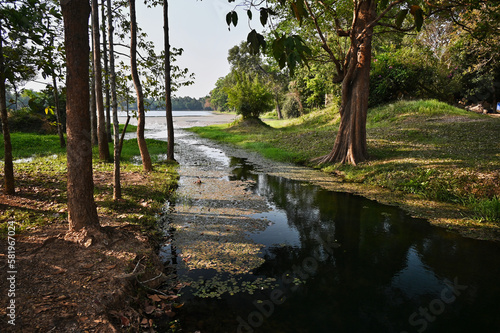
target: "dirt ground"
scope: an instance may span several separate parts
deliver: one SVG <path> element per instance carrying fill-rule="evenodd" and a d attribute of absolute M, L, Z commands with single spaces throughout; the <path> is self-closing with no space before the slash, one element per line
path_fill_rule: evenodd
<path fill-rule="evenodd" d="M 151 243 L 138 226 L 117 221 L 115 216 L 100 215 L 100 221 L 103 228 L 103 236 L 97 241 L 80 244 L 67 237 L 67 223 L 64 219 L 64 212 L 53 212 L 50 189 L 46 189 L 37 198 L 33 188 L 19 188 L 20 195 L 12 196 L 0 195 L 0 204 L 28 209 L 36 208 L 39 214 L 53 214 L 58 215 L 53 223 L 40 227 L 36 227 L 0 241 L 1 252 L 0 256 L 1 282 L 0 332 L 91 332 L 148 331 L 158 317 L 173 317 L 175 302 L 175 287 L 168 293 L 156 291 L 156 287 L 166 280 L 163 268 Z M 144 181 L 139 173 L 123 173 L 124 183 Z M 96 184 L 110 182 L 111 173 L 96 173 L 95 178 Z M 15 262 L 9 262 L 9 250 L 11 255 L 15 252 Z"/>

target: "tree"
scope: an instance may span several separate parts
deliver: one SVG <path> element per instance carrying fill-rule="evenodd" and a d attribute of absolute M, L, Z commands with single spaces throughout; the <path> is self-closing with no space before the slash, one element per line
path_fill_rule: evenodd
<path fill-rule="evenodd" d="M 138 121 L 137 126 L 137 139 L 143 165 L 144 171 L 152 171 L 152 164 L 151 160 L 144 135 L 145 125 L 145 117 L 144 98 L 141 84 L 137 68 L 137 26 L 135 6 L 135 0 L 129 0 L 130 14 L 130 19 L 131 41 L 130 47 L 131 69 L 134 85 L 136 90 L 137 100 Z"/>
<path fill-rule="evenodd" d="M 252 77 L 257 77 L 260 82 L 265 85 L 268 90 L 273 94 L 273 98 L 278 117 L 278 119 L 282 119 L 280 104 L 289 81 L 288 73 L 278 70 L 276 65 L 272 65 L 266 62 L 266 60 L 273 60 L 267 57 L 266 56 L 263 60 L 260 54 L 255 54 L 250 48 L 248 42 L 245 41 L 230 49 L 228 53 L 228 61 L 231 66 L 232 72 L 237 73 L 245 73 Z"/>
<path fill-rule="evenodd" d="M 8 123 L 8 118 L 6 101 L 5 72 L 3 49 L 3 38 L 0 37 L 0 106 L 2 125 L 4 144 L 4 185 L 3 192 L 8 195 L 13 195 L 15 192 L 14 173 L 12 151 L 12 147 Z M 0 19 L 0 31 L 3 31 L 2 22 Z"/>
<path fill-rule="evenodd" d="M 466 11 L 448 10 L 449 17 L 455 24 L 455 32 L 451 34 L 452 38 L 449 49 L 449 53 L 456 64 L 456 69 L 449 75 L 459 75 L 463 86 L 462 96 L 471 103 L 488 102 L 495 108 L 500 99 L 500 45 L 500 3 L 493 1 L 468 1 L 469 5 Z"/>
<path fill-rule="evenodd" d="M 261 83 L 257 76 L 253 77 L 253 78 L 246 73 L 235 73 L 236 77 L 236 84 L 227 90 L 228 98 L 228 106 L 236 110 L 237 114 L 241 115 L 243 119 L 258 118 L 261 113 L 272 110 L 273 97 L 265 85 Z"/>
<path fill-rule="evenodd" d="M 164 46 L 165 48 L 164 52 L 165 72 L 165 90 L 166 112 L 167 132 L 168 140 L 167 157 L 167 161 L 175 161 L 174 154 L 174 132 L 172 111 L 172 107 L 171 74 L 171 64 L 169 35 L 168 6 L 168 0 L 163 0 L 164 33 Z"/>
<path fill-rule="evenodd" d="M 339 129 L 332 151 L 327 155 L 317 159 L 317 163 L 346 163 L 355 165 L 368 159 L 366 132 L 366 116 L 368 107 L 369 85 L 369 78 L 371 63 L 372 41 L 375 27 L 380 26 L 391 29 L 402 30 L 420 29 L 423 23 L 424 10 L 415 3 L 419 1 L 390 0 L 340 1 L 330 1 L 326 3 L 322 1 L 304 0 L 278 0 L 275 7 L 279 10 L 267 8 L 260 8 L 261 16 L 261 23 L 265 24 L 270 16 L 275 14 L 286 5 L 290 5 L 292 16 L 302 23 L 306 21 L 315 28 L 317 39 L 331 62 L 335 64 L 336 72 L 334 81 L 342 83 L 342 89 L 340 111 L 341 119 Z M 272 51 L 275 58 L 283 68 L 286 64 L 293 73 L 297 63 L 307 58 L 311 53 L 299 36 L 276 35 L 272 45 Z M 328 36 L 324 30 L 324 26 L 331 30 L 337 38 L 347 38 L 348 42 L 347 52 L 341 47 L 337 50 L 332 48 Z M 267 45 L 263 37 L 253 29 L 247 36 L 252 48 L 255 52 Z M 251 1 L 248 10 L 257 6 Z M 231 19 L 226 22 L 235 24 L 237 20 Z M 403 25 L 405 18 L 409 24 Z"/>
<path fill-rule="evenodd" d="M 93 197 L 92 152 L 90 133 L 89 98 L 89 46 L 88 23 L 90 11 L 89 2 L 82 0 L 62 0 L 61 3 L 65 32 L 66 59 L 67 67 L 67 185 L 69 230 L 76 232 L 83 230 L 89 231 L 100 229 L 96 206 Z"/>
<path fill-rule="evenodd" d="M 104 104 L 103 95 L 102 74 L 100 43 L 100 32 L 98 3 L 97 0 L 92 0 L 92 29 L 94 49 L 93 50 L 93 65 L 94 71 L 93 71 L 95 82 L 95 87 L 94 85 L 97 110 L 97 125 L 98 139 L 99 157 L 101 161 L 109 161 L 110 157 L 108 139 L 106 132 L 106 128 Z"/>
<path fill-rule="evenodd" d="M 28 78 L 34 75 L 35 71 L 34 67 L 36 63 L 35 59 L 40 50 L 40 47 L 43 43 L 41 36 L 46 32 L 46 28 L 42 22 L 42 18 L 45 13 L 51 14 L 51 11 L 47 10 L 47 4 L 38 2 L 27 2 L 20 0 L 9 0 L 0 2 L 0 109 L 4 142 L 4 186 L 3 190 L 5 194 L 11 195 L 15 194 L 14 170 L 13 166 L 12 147 L 9 128 L 6 99 L 6 81 L 8 81 L 15 87 L 17 82 Z"/>
<path fill-rule="evenodd" d="M 113 16 L 111 4 L 111 0 L 107 0 L 108 17 L 107 18 L 108 34 L 109 48 L 108 46 L 109 54 L 109 75 L 111 99 L 111 105 L 113 117 L 113 125 L 114 157 L 113 186 L 113 199 L 116 200 L 121 199 L 122 195 L 121 193 L 120 168 L 121 142 L 119 134 L 118 107 L 116 85 L 115 57 L 114 50 L 114 35 Z"/>
<path fill-rule="evenodd" d="M 47 18 L 47 28 L 50 33 L 48 39 L 48 44 L 45 49 L 47 50 L 45 60 L 41 66 L 43 70 L 41 75 L 45 78 L 49 76 L 52 78 L 52 90 L 54 102 L 54 110 L 56 118 L 56 124 L 61 148 L 66 147 L 65 137 L 64 139 L 61 111 L 59 100 L 59 91 L 57 83 L 61 70 L 62 59 L 64 56 L 64 49 L 62 45 L 56 45 L 56 38 L 62 31 L 60 30 L 61 20 L 60 13 L 56 12 L 55 8 L 51 8 L 55 13 L 54 17 L 56 21 L 55 26 L 56 31 L 52 31 L 51 28 L 52 24 L 50 15 Z"/>

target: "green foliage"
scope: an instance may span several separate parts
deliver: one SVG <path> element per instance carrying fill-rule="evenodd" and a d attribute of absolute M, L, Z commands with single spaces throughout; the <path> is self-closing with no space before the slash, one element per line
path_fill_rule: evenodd
<path fill-rule="evenodd" d="M 458 83 L 454 78 L 445 71 L 447 69 L 439 65 L 439 61 L 433 55 L 431 51 L 423 47 L 414 48 L 404 47 L 397 49 L 393 47 L 380 52 L 373 58 L 370 76 L 370 106 L 374 106 L 402 99 L 421 99 L 434 98 L 446 101 L 453 101 L 453 95 L 458 88 Z"/>
<path fill-rule="evenodd" d="M 294 96 L 288 95 L 286 98 L 282 108 L 283 115 L 285 119 L 296 118 L 300 116 L 301 115 L 300 110 L 299 104 L 297 100 Z"/>
<path fill-rule="evenodd" d="M 33 133 L 48 134 L 57 132 L 57 128 L 52 124 L 43 116 L 39 114 L 34 113 L 30 110 L 26 108 L 17 111 L 13 111 L 9 113 L 8 122 L 9 120 L 9 130 L 12 132 L 20 132 Z"/>
<path fill-rule="evenodd" d="M 212 108 L 218 111 L 228 111 L 230 110 L 227 104 L 228 97 L 226 88 L 228 81 L 228 77 L 219 78 L 216 83 L 216 87 L 211 91 L 210 104 Z"/>
<path fill-rule="evenodd" d="M 227 104 L 245 119 L 248 118 L 258 118 L 260 114 L 269 111 L 273 108 L 272 100 L 273 96 L 269 91 L 266 86 L 259 81 L 258 77 L 253 78 L 253 79 L 244 73 L 236 74 L 236 85 L 233 86 L 227 89 L 228 100 Z"/>

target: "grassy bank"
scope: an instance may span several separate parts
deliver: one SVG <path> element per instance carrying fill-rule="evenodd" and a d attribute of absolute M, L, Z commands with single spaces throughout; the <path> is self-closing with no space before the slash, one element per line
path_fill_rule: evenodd
<path fill-rule="evenodd" d="M 13 149 L 13 158 L 17 159 L 65 154 L 65 148 L 61 148 L 58 135 L 54 134 L 46 134 L 48 135 L 33 133 L 13 132 L 15 133 L 11 133 L 11 142 Z M 0 145 L 3 149 L 0 149 L 0 158 L 2 161 L 4 157 L 3 140 L 3 136 L 0 136 Z M 127 132 L 135 132 L 138 127 L 131 125 L 127 125 Z M 123 131 L 124 124 L 120 124 L 120 132 Z M 110 151 L 112 151 L 112 144 L 110 144 Z"/>
<path fill-rule="evenodd" d="M 19 230 L 29 229 L 67 219 L 66 172 L 66 161 L 65 150 L 58 146 L 58 137 L 50 135 L 35 135 L 24 133 L 13 133 L 13 150 L 14 158 L 33 157 L 28 161 L 22 161 L 14 164 L 17 195 L 11 200 L 18 200 L 19 205 L 14 203 L 8 204 L 0 202 L 0 235 L 5 235 L 8 220 L 18 221 Z M 166 142 L 155 140 L 147 140 L 154 163 L 154 172 L 144 174 L 139 160 L 133 156 L 140 156 L 136 140 L 125 140 L 121 165 L 123 199 L 116 202 L 112 200 L 113 188 L 112 184 L 113 164 L 98 162 L 97 150 L 94 151 L 94 192 L 98 211 L 104 222 L 109 220 L 140 225 L 147 233 L 155 233 L 158 217 L 157 215 L 176 186 L 178 177 L 174 166 L 162 163 L 159 156 L 167 151 Z M 35 143 L 26 145 L 21 154 L 14 143 L 28 142 L 32 138 Z M 41 149 L 37 142 L 48 142 L 46 151 Z"/>
<path fill-rule="evenodd" d="M 374 186 L 423 199 L 449 203 L 466 209 L 466 219 L 485 225 L 497 227 L 500 222 L 500 145 L 498 141 L 500 130 L 500 119 L 471 113 L 436 101 L 411 101 L 392 104 L 369 110 L 367 122 L 367 132 L 370 160 L 355 167 L 343 165 L 324 165 L 319 168 L 347 183 Z M 239 124 L 212 126 L 190 129 L 201 136 L 233 144 L 260 152 L 264 156 L 280 161 L 302 164 L 314 167 L 309 161 L 314 158 L 328 153 L 333 145 L 340 118 L 337 108 L 330 107 L 292 120 L 270 120 L 265 122 L 270 126 L 251 126 Z"/>

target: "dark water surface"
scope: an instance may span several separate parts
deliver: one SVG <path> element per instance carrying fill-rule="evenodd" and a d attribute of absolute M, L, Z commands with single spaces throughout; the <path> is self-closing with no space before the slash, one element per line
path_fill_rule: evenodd
<path fill-rule="evenodd" d="M 412 218 L 398 208 L 379 204 L 356 195 L 332 192 L 303 182 L 253 172 L 253 167 L 243 159 L 231 158 L 231 164 L 234 168 L 232 179 L 256 180 L 251 190 L 267 198 L 273 211 L 255 216 L 268 218 L 274 223 L 261 233 L 248 235 L 257 242 L 266 245 L 262 253 L 265 263 L 248 275 L 239 278 L 250 281 L 259 278 L 276 277 L 276 286 L 250 294 L 241 292 L 232 296 L 225 294 L 220 299 L 200 298 L 193 296 L 187 288 L 183 297 L 184 305 L 179 313 L 185 332 L 437 332 L 500 332 L 500 244 L 468 239 L 428 224 L 425 220 Z M 213 272 L 199 270 L 188 274 L 209 278 Z"/>

